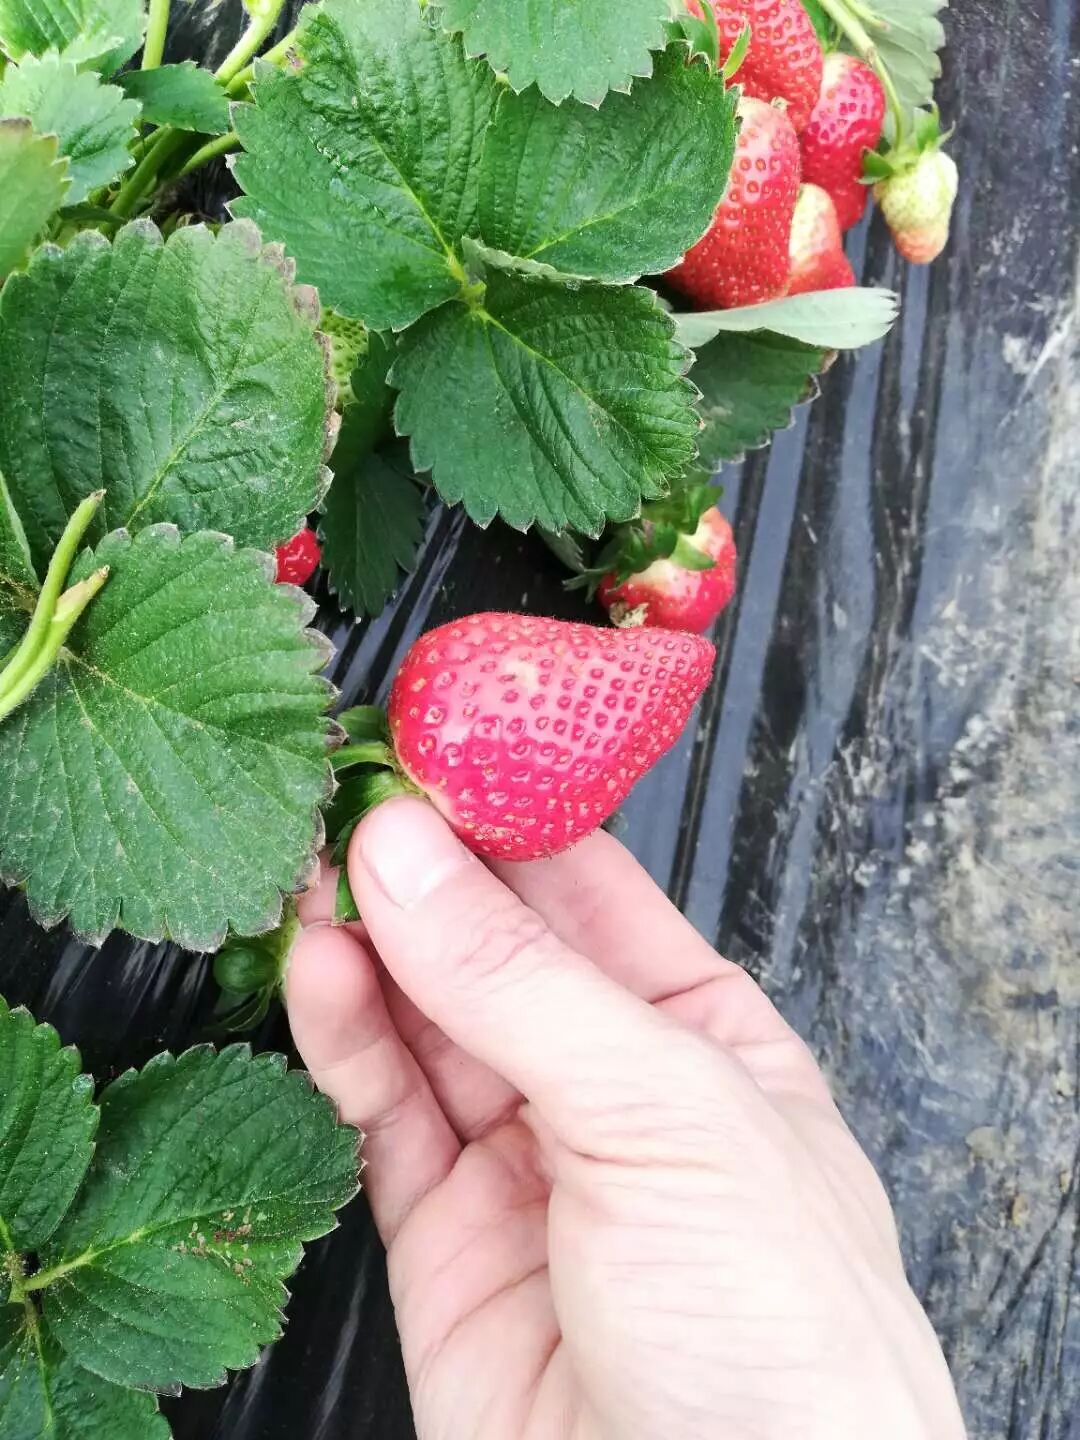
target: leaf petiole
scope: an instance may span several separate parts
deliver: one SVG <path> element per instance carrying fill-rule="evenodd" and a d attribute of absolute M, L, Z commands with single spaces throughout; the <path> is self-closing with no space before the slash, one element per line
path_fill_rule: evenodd
<path fill-rule="evenodd" d="M 80 544 L 106 493 L 102 490 L 93 493 L 83 500 L 71 517 L 57 545 L 27 631 L 0 675 L 0 701 L 6 698 L 35 664 L 42 648 L 50 642 L 50 631 L 57 614 L 69 573 Z M 68 627 L 69 631 L 74 621 L 75 615 Z"/>
<path fill-rule="evenodd" d="M 215 73 L 215 78 L 222 84 L 226 86 L 248 65 L 273 30 L 284 5 L 284 0 L 245 0 L 245 7 L 252 18 L 250 23 Z"/>
<path fill-rule="evenodd" d="M 335 771 L 339 771 L 354 765 L 363 764 L 372 764 L 390 768 L 394 767 L 394 756 L 389 746 L 380 740 L 374 740 L 346 745 L 331 754 L 331 762 Z"/>
<path fill-rule="evenodd" d="M 183 178 L 213 159 L 239 148 L 240 143 L 239 138 L 234 130 L 223 135 L 215 137 L 204 144 L 191 155 L 178 170 L 176 179 Z"/>
<path fill-rule="evenodd" d="M 29 666 L 17 679 L 6 684 L 0 676 L 0 720 L 4 719 L 26 699 L 50 670 L 73 627 L 108 579 L 109 570 L 107 566 L 99 569 L 82 581 L 72 587 L 61 596 L 41 647 Z"/>
<path fill-rule="evenodd" d="M 150 0 L 146 37 L 141 64 L 143 70 L 155 69 L 161 65 L 163 57 L 170 12 L 171 0 Z"/>
<path fill-rule="evenodd" d="M 299 27 L 292 30 L 280 41 L 260 57 L 260 63 L 278 66 L 286 60 L 298 37 Z M 254 77 L 255 67 L 253 63 L 246 66 L 232 77 L 226 86 L 226 93 L 232 97 L 240 95 Z"/>

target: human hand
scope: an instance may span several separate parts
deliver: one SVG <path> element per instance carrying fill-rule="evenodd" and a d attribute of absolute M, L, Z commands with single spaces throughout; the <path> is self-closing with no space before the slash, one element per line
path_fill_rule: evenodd
<path fill-rule="evenodd" d="M 381 806 L 360 827 L 349 851 L 349 876 L 365 927 L 328 928 L 335 886 L 327 881 L 300 903 L 305 930 L 289 964 L 288 1003 L 295 1040 L 316 1081 L 367 1134 L 365 1185 L 388 1252 L 389 1274 L 420 1440 L 950 1440 L 965 1433 L 940 1348 L 904 1277 L 891 1210 L 875 1173 L 841 1120 L 811 1055 L 744 971 L 718 957 L 617 842 L 601 832 L 552 861 L 487 867 L 468 852 L 426 802 L 402 798 Z"/>

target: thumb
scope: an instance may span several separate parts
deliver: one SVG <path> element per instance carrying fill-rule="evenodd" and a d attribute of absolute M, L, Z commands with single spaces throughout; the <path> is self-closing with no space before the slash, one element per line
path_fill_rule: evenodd
<path fill-rule="evenodd" d="M 360 826 L 349 850 L 349 877 L 364 923 L 388 971 L 407 994 L 453 1041 L 503 1076 L 531 1102 L 564 1143 L 591 1154 L 624 1153 L 631 1128 L 637 1133 L 644 1112 L 652 1115 L 668 1149 L 681 1128 L 670 1124 L 671 1107 L 714 1113 L 724 1087 L 736 1100 L 752 1082 L 737 1064 L 704 1037 L 688 1031 L 617 984 L 585 958 L 566 946 L 537 915 L 465 848 L 434 809 L 421 799 L 401 798 L 381 805 Z M 612 896 L 612 904 L 632 904 L 632 897 Z"/>

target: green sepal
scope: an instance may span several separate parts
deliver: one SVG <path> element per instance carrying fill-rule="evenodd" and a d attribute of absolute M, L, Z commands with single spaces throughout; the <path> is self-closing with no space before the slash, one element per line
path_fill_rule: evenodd
<path fill-rule="evenodd" d="M 721 69 L 719 28 L 712 6 L 707 3 L 703 5 L 703 17 L 698 17 L 687 12 L 680 16 L 676 24 L 681 34 L 689 46 L 691 58 L 700 55 L 704 57 L 713 70 Z M 729 78 L 725 65 L 723 72 L 724 78 Z"/>
<path fill-rule="evenodd" d="M 343 867 L 339 873 L 337 887 L 334 918 L 335 925 L 359 922 L 362 918 L 352 892 L 347 869 Z"/>
<path fill-rule="evenodd" d="M 336 865 L 345 864 L 349 842 L 356 828 L 365 817 L 380 804 L 391 798 L 409 793 L 409 789 L 397 771 L 385 769 L 363 770 L 345 782 L 334 797 L 326 817 L 328 839 L 332 841 L 331 862 Z"/>
<path fill-rule="evenodd" d="M 909 134 L 901 143 L 889 145 L 887 141 L 882 141 L 882 149 L 864 152 L 861 180 L 867 184 L 874 184 L 906 173 L 913 169 L 923 154 L 940 148 L 952 136 L 952 129 L 942 132 L 940 112 L 936 104 L 932 102 L 928 108 L 913 111 Z"/>
<path fill-rule="evenodd" d="M 220 989 L 234 996 L 246 996 L 277 980 L 277 962 L 270 950 L 255 941 L 229 941 L 215 958 L 213 969 L 214 978 Z"/>
<path fill-rule="evenodd" d="M 702 482 L 681 488 L 670 496 L 644 506 L 640 518 L 631 523 L 615 527 L 589 567 L 565 583 L 567 589 L 584 589 L 591 598 L 603 577 L 611 573 L 618 585 L 658 560 L 668 559 L 688 570 L 711 569 L 715 562 L 690 542 L 704 513 L 715 505 L 722 491 L 710 483 Z"/>
<path fill-rule="evenodd" d="M 352 743 L 359 744 L 375 740 L 389 740 L 389 731 L 385 711 L 379 706 L 358 706 L 344 711 L 335 717 L 337 723 L 344 731 Z"/>
<path fill-rule="evenodd" d="M 726 81 L 730 81 L 737 73 L 746 57 L 749 48 L 751 37 L 751 28 L 747 22 L 742 28 L 721 68 L 721 76 Z M 707 4 L 703 6 L 708 14 L 712 14 L 711 6 Z"/>

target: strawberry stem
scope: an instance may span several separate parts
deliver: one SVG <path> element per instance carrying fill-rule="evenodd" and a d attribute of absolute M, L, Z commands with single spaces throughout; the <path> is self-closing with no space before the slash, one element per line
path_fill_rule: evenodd
<path fill-rule="evenodd" d="M 12 681 L 6 681 L 0 676 L 0 720 L 4 719 L 26 699 L 50 670 L 70 632 L 87 607 L 104 585 L 109 575 L 109 567 L 102 567 L 86 579 L 73 586 L 60 597 L 41 646 L 29 665 Z"/>
<path fill-rule="evenodd" d="M 147 29 L 141 65 L 142 70 L 150 70 L 160 66 L 163 58 L 170 11 L 171 0 L 150 0 Z"/>
<path fill-rule="evenodd" d="M 223 85 L 227 86 L 253 58 L 272 31 L 284 6 L 284 0 L 247 0 L 247 8 L 251 17 L 250 23 L 215 73 L 215 78 Z"/>
<path fill-rule="evenodd" d="M 101 572 L 64 593 L 69 573 L 80 544 L 104 497 L 104 491 L 98 491 L 84 499 L 69 520 L 55 550 L 27 630 L 0 674 L 0 719 L 25 699 L 47 671 L 76 621 L 104 582 Z M 42 656 L 48 657 L 42 669 Z M 33 677 L 29 686 L 24 682 Z"/>

